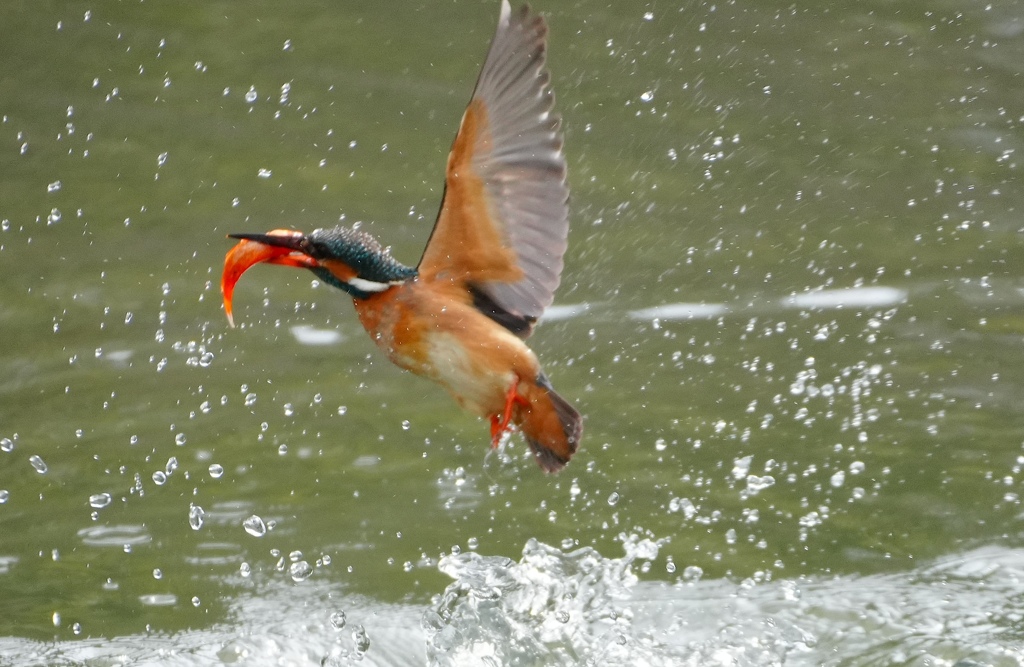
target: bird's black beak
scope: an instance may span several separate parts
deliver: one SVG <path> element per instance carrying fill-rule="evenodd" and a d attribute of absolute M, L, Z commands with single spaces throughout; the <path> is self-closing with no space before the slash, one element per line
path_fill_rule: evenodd
<path fill-rule="evenodd" d="M 236 233 L 228 234 L 229 238 L 247 241 L 253 241 L 265 245 L 274 247 L 285 248 L 302 252 L 307 241 L 305 235 L 298 232 L 287 230 L 274 230 L 273 232 L 267 233 Z"/>

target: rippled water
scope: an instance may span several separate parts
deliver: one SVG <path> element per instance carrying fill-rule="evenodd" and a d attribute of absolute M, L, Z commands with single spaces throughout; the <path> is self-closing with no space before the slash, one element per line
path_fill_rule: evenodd
<path fill-rule="evenodd" d="M 624 557 L 606 558 L 589 547 L 568 551 L 533 541 L 527 543 L 519 560 L 467 552 L 443 557 L 438 567 L 455 580 L 427 607 L 405 604 L 382 604 L 346 594 L 343 587 L 323 583 L 298 591 L 278 583 L 264 582 L 258 594 L 244 593 L 233 599 L 229 622 L 168 637 L 159 634 L 100 641 L 79 640 L 48 644 L 0 638 L 0 647 L 9 659 L 69 665 L 115 654 L 120 661 L 172 664 L 379 664 L 496 665 L 524 664 L 567 665 L 740 665 L 903 664 L 1012 665 L 1024 659 L 1020 631 L 1007 631 L 1020 623 L 1019 599 L 1024 553 L 995 547 L 975 550 L 903 574 L 848 577 L 755 578 L 734 582 L 687 577 L 674 584 L 638 581 L 635 570 L 657 557 L 659 545 L 647 538 L 623 536 Z M 177 604 L 173 595 L 149 595 L 141 602 L 151 607 Z"/>
<path fill-rule="evenodd" d="M 1020 180 L 1024 30 L 1019 3 L 847 3 L 785 7 L 759 2 L 542 6 L 552 26 L 551 68 L 566 129 L 572 191 L 572 233 L 562 289 L 531 342 L 555 385 L 587 415 L 583 448 L 562 475 L 543 475 L 517 436 L 492 452 L 486 423 L 460 412 L 447 396 L 382 360 L 341 296 L 298 272 L 259 267 L 238 286 L 235 330 L 227 327 L 216 286 L 229 232 L 360 222 L 409 264 L 417 260 L 437 207 L 444 158 L 493 27 L 498 7 L 442 1 L 399 10 L 302 2 L 0 5 L 0 250 L 0 656 L 15 664 L 325 664 L 1020 665 L 1024 355 L 1024 245 Z"/>

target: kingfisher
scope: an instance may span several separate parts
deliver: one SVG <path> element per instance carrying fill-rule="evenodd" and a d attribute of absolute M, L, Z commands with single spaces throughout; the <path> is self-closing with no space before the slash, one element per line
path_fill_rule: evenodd
<path fill-rule="evenodd" d="M 424 252 L 415 268 L 400 263 L 375 238 L 361 230 L 342 226 L 305 233 L 287 229 L 228 235 L 240 241 L 227 253 L 221 285 L 226 315 L 232 327 L 232 291 L 242 273 L 259 262 L 308 269 L 322 281 L 350 295 L 360 322 L 394 364 L 442 385 L 463 408 L 489 420 L 492 446 L 496 447 L 513 425 L 521 431 L 541 468 L 550 473 L 562 469 L 577 450 L 583 430 L 580 412 L 556 392 L 533 351 L 525 344 L 560 282 L 568 231 L 568 185 L 560 116 L 556 114 L 546 59 L 547 23 L 526 5 L 514 14 L 507 0 L 502 0 L 498 26 L 448 158 L 442 203 Z"/>

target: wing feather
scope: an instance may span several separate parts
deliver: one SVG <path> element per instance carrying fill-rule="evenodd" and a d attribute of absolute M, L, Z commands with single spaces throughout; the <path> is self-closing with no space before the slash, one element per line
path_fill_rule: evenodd
<path fill-rule="evenodd" d="M 560 117 L 554 111 L 554 97 L 545 65 L 547 28 L 543 19 L 525 6 L 514 15 L 504 0 L 499 24 L 448 160 L 444 201 L 418 270 L 424 280 L 453 280 L 487 296 L 489 310 L 499 309 L 512 318 L 533 324 L 551 302 L 560 280 L 568 230 L 568 192 Z"/>

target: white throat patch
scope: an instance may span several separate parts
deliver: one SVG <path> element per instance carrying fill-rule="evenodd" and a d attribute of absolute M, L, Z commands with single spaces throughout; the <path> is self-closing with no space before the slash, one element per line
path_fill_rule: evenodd
<path fill-rule="evenodd" d="M 375 293 L 384 291 L 398 283 L 384 283 L 367 280 L 357 277 L 351 277 L 346 282 L 357 289 L 364 292 L 371 293 Z"/>

